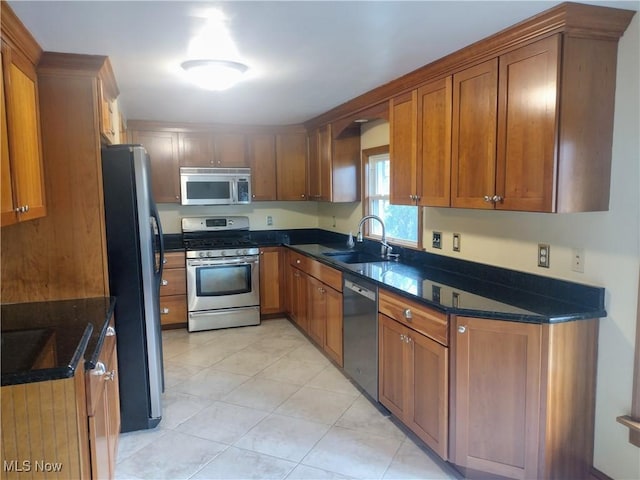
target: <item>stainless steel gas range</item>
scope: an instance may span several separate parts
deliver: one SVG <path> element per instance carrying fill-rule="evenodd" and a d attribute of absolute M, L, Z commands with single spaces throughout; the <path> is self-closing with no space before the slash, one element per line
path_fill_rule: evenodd
<path fill-rule="evenodd" d="M 259 248 L 250 239 L 248 217 L 235 216 L 217 217 L 186 217 L 182 219 L 183 240 L 186 248 L 187 293 L 188 301 L 188 328 L 190 332 L 239 326 L 256 325 L 260 324 L 259 301 Z"/>

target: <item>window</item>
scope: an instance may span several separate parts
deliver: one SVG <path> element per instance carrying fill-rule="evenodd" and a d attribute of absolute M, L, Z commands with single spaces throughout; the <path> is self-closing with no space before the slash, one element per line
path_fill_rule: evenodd
<path fill-rule="evenodd" d="M 365 186 L 364 199 L 365 214 L 372 214 L 381 217 L 385 224 L 387 238 L 389 242 L 415 247 L 419 247 L 419 210 L 417 206 L 392 205 L 389 200 L 390 190 L 390 169 L 389 150 L 388 146 L 363 150 L 363 154 L 365 166 L 365 178 L 363 182 Z M 375 238 L 380 238 L 382 234 L 382 229 L 379 222 L 367 222 L 367 236 Z"/>

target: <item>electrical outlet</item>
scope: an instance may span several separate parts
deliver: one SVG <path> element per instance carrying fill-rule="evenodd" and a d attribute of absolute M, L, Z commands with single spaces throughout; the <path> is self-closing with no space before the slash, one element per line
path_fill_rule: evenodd
<path fill-rule="evenodd" d="M 273 225 L 273 219 L 271 215 L 268 215 L 266 218 L 266 224 L 269 226 Z"/>
<path fill-rule="evenodd" d="M 584 264 L 585 260 L 584 253 L 584 249 L 580 248 L 572 248 L 572 264 L 571 268 L 573 272 L 584 273 Z"/>
<path fill-rule="evenodd" d="M 538 246 L 538 267 L 549 268 L 550 266 L 550 244 L 544 244 L 540 243 Z"/>
<path fill-rule="evenodd" d="M 453 238 L 452 247 L 454 252 L 460 252 L 461 246 L 461 234 L 457 233 L 453 233 Z"/>
<path fill-rule="evenodd" d="M 432 237 L 432 247 L 435 248 L 440 249 L 442 248 L 442 244 L 441 242 L 442 238 L 442 234 L 443 233 L 434 231 Z"/>

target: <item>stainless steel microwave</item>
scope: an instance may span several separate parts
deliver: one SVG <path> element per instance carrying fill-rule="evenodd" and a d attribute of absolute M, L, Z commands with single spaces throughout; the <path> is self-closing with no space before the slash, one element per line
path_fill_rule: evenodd
<path fill-rule="evenodd" d="M 250 168 L 213 168 L 180 167 L 181 205 L 218 205 L 247 204 L 251 203 L 251 173 Z"/>

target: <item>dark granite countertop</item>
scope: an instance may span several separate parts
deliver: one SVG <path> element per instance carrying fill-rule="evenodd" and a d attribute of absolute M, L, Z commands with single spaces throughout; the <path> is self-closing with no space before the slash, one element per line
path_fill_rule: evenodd
<path fill-rule="evenodd" d="M 435 267 L 424 263 L 407 264 L 393 261 L 384 261 L 372 263 L 346 264 L 323 254 L 346 250 L 346 245 L 342 244 L 313 244 L 287 245 L 293 249 L 331 266 L 376 282 L 382 287 L 450 314 L 532 323 L 552 323 L 605 317 L 606 313 L 604 306 L 604 289 L 520 272 L 512 271 L 511 283 L 497 283 L 495 277 L 505 276 L 503 269 L 475 264 L 474 276 L 467 274 Z M 560 296 L 552 296 L 549 292 L 557 292 Z"/>
<path fill-rule="evenodd" d="M 1 360 L 2 386 L 66 378 L 73 376 L 78 365 L 84 360 L 83 369 L 94 368 L 99 356 L 107 329 L 115 304 L 115 297 L 100 297 L 99 298 L 79 299 L 0 305 L 0 311 L 2 324 L 1 339 Z"/>

